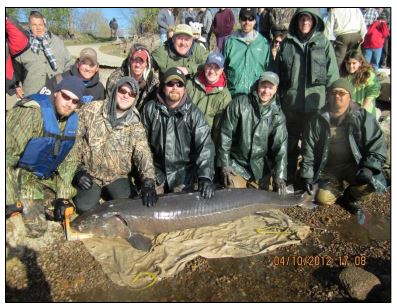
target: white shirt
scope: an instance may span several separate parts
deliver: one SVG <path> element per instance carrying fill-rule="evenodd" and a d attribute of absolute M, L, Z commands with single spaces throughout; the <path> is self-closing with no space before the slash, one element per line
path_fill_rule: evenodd
<path fill-rule="evenodd" d="M 325 26 L 324 34 L 329 40 L 333 40 L 335 36 L 336 37 L 340 35 L 352 33 L 359 33 L 363 39 L 367 31 L 362 12 L 357 8 L 333 8 L 329 13 Z"/>

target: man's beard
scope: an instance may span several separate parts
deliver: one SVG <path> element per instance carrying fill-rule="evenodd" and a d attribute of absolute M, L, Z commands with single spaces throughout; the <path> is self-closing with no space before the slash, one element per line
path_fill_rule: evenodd
<path fill-rule="evenodd" d="M 167 96 L 168 99 L 172 102 L 179 102 L 181 98 L 181 95 L 179 93 L 175 92 L 170 92 Z"/>

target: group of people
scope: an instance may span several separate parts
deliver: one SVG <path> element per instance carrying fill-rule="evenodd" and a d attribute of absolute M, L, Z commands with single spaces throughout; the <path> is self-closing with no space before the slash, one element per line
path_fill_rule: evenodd
<path fill-rule="evenodd" d="M 22 204 L 25 224 L 32 236 L 40 236 L 46 229 L 45 212 L 51 199 L 55 220 L 62 220 L 66 207 L 75 206 L 79 215 L 97 206 L 102 198 L 107 200 L 140 196 L 145 206 L 155 206 L 159 194 L 198 190 L 202 198 L 212 198 L 216 193 L 216 187 L 266 189 L 285 195 L 289 183 L 312 194 L 314 183 L 320 184 L 315 199 L 322 204 L 333 204 L 340 197 L 343 205 L 354 213 L 360 209 L 362 200 L 374 191 L 384 191 L 386 186 L 382 171 L 386 156 L 385 140 L 372 108 L 379 91 L 375 89 L 376 78 L 371 67 L 357 50 L 349 50 L 344 58 L 345 70 L 339 70 L 333 44 L 324 34 L 325 25 L 317 10 L 302 8 L 295 10 L 289 22 L 288 34 L 283 39 L 274 58 L 268 39 L 255 29 L 257 8 L 241 8 L 239 15 L 240 28 L 225 38 L 222 49 L 209 52 L 206 47 L 196 41 L 191 25 L 184 23 L 174 26 L 172 36 L 167 38 L 168 27 L 161 28 L 160 37 L 164 42 L 152 53 L 143 44 L 134 44 L 121 66 L 110 75 L 105 87 L 98 81 L 99 63 L 94 49 L 84 48 L 73 65 L 61 41 L 55 46 L 49 43 L 58 39 L 47 30 L 43 16 L 33 12 L 29 18 L 31 47 L 16 57 L 32 77 L 23 79 L 17 94 L 21 98 L 6 117 L 6 168 L 7 190 L 6 203 L 9 214 L 16 210 L 16 204 Z M 173 17 L 171 8 L 160 9 L 158 21 Z M 32 64 L 40 66 L 38 71 L 29 71 Z M 228 9 L 219 9 L 222 14 Z M 188 13 L 184 20 L 191 18 Z"/>

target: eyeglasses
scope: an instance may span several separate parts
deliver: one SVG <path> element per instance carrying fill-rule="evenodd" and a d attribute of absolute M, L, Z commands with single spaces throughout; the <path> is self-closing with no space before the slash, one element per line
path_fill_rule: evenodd
<path fill-rule="evenodd" d="M 245 15 L 245 17 L 241 17 L 241 21 L 246 22 L 246 21 L 250 21 L 251 22 L 255 20 L 255 17 L 253 16 L 246 17 Z"/>
<path fill-rule="evenodd" d="M 78 99 L 74 99 L 72 98 L 68 95 L 62 91 L 60 91 L 61 95 L 64 100 L 69 101 L 71 100 L 73 104 L 79 104 L 80 100 Z"/>
<path fill-rule="evenodd" d="M 333 89 L 330 93 L 331 95 L 336 96 L 336 95 L 340 97 L 344 97 L 346 95 L 350 93 L 348 92 L 334 90 Z"/>
<path fill-rule="evenodd" d="M 175 86 L 175 85 L 179 88 L 185 87 L 184 86 L 184 84 L 180 81 L 170 81 L 166 83 L 166 86 L 171 88 Z"/>
<path fill-rule="evenodd" d="M 119 93 L 123 95 L 127 94 L 132 98 L 136 97 L 136 94 L 135 93 L 131 91 L 127 91 L 127 90 L 123 88 L 119 88 L 118 90 L 118 94 Z"/>

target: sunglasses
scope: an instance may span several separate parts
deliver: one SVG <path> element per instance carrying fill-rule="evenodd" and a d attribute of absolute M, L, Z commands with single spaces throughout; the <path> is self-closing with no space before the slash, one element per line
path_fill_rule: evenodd
<path fill-rule="evenodd" d="M 184 86 L 184 84 L 180 81 L 170 81 L 166 83 L 166 86 L 171 88 L 175 86 L 175 85 L 179 88 L 185 87 Z"/>
<path fill-rule="evenodd" d="M 136 94 L 135 93 L 131 91 L 132 92 L 125 90 L 127 89 L 121 88 L 118 89 L 118 93 L 119 93 L 123 95 L 127 94 L 132 98 L 136 97 Z"/>
<path fill-rule="evenodd" d="M 80 100 L 78 99 L 74 99 L 72 98 L 68 95 L 62 91 L 60 91 L 61 95 L 64 100 L 69 101 L 71 100 L 73 104 L 79 104 Z"/>
<path fill-rule="evenodd" d="M 248 17 L 243 17 L 242 16 L 241 21 L 246 22 L 247 21 L 251 21 L 251 22 L 255 20 L 255 17 L 254 16 L 250 16 Z"/>
<path fill-rule="evenodd" d="M 350 93 L 348 92 L 334 90 L 330 92 L 331 95 L 336 96 L 336 95 L 340 97 L 344 97 L 346 95 Z"/>

